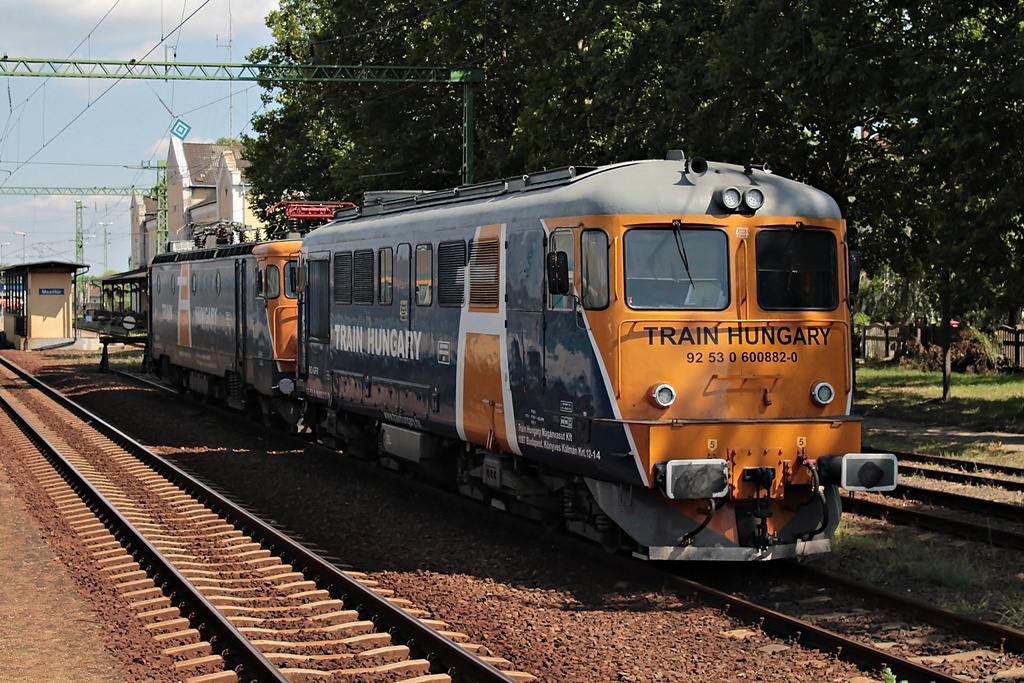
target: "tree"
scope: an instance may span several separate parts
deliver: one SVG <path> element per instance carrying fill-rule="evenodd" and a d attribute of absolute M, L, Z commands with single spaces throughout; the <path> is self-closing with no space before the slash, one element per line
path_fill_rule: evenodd
<path fill-rule="evenodd" d="M 696 0 L 690 3 L 578 0 L 539 4 L 522 0 L 458 0 L 425 6 L 394 2 L 283 0 L 268 18 L 276 43 L 251 53 L 254 62 L 483 67 L 487 77 L 476 98 L 477 177 L 488 180 L 568 164 L 586 165 L 663 156 L 668 148 L 720 160 L 766 162 L 785 175 L 813 184 L 834 196 L 851 226 L 851 246 L 860 250 L 865 269 L 920 282 L 932 308 L 960 318 L 1020 317 L 1024 291 L 1014 286 L 1024 270 L 1024 229 L 1014 179 L 1021 177 L 1022 82 L 1022 5 L 991 0 L 908 2 L 904 0 Z M 253 121 L 254 137 L 244 140 L 255 201 L 261 209 L 285 197 L 358 200 L 369 189 L 436 189 L 459 184 L 461 160 L 461 93 L 458 87 L 430 85 L 274 83 L 265 98 L 277 104 Z"/>

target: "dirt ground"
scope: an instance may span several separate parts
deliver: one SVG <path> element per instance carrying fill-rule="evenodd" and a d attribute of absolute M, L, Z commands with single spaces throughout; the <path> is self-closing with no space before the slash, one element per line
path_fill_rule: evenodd
<path fill-rule="evenodd" d="M 105 649 L 99 620 L 69 581 L 63 565 L 43 537 L 43 533 L 15 494 L 6 472 L 0 463 L 0 537 L 5 545 L 0 555 L 0 647 L 0 676 L 6 683 L 47 681 L 53 683 L 107 683 L 124 681 L 114 660 Z"/>

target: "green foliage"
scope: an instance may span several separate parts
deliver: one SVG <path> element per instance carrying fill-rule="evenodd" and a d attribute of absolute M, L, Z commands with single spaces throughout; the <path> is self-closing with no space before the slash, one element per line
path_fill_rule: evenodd
<path fill-rule="evenodd" d="M 939 312 L 937 308 L 937 295 L 924 279 L 899 275 L 890 266 L 882 265 L 872 277 L 862 276 L 862 283 L 855 299 L 855 310 L 864 315 L 872 322 L 895 324 L 918 321 L 933 322 L 939 318 Z"/>
<path fill-rule="evenodd" d="M 621 0 L 539 3 L 517 0 L 412 3 L 308 0 L 283 0 L 267 19 L 276 43 L 251 52 L 252 61 L 484 68 L 487 80 L 475 88 L 476 177 L 485 180 L 569 164 L 584 165 L 663 156 L 667 148 L 725 161 L 767 161 L 780 173 L 813 184 L 834 196 L 855 230 L 850 241 L 875 281 L 857 305 L 878 321 L 947 314 L 963 320 L 1016 318 L 1024 303 L 1024 224 L 1013 179 L 1023 176 L 1024 80 L 1019 78 L 1024 52 L 1024 4 L 983 0 L 966 5 L 948 0 L 922 4 L 880 0 L 696 0 L 687 4 Z M 267 80 L 267 110 L 252 121 L 253 136 L 244 140 L 255 202 L 260 210 L 285 197 L 360 200 L 365 190 L 443 188 L 461 183 L 462 89 L 457 85 L 287 83 Z"/>
<path fill-rule="evenodd" d="M 882 671 L 882 677 L 883 683 L 908 683 L 905 679 L 898 682 L 895 674 L 887 667 Z"/>

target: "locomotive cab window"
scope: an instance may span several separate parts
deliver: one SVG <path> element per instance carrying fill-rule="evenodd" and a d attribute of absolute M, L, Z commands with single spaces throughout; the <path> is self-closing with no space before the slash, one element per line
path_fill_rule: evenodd
<path fill-rule="evenodd" d="M 608 235 L 602 230 L 588 230 L 583 231 L 581 238 L 581 263 L 582 305 L 584 309 L 605 309 L 609 304 L 609 246 Z"/>
<path fill-rule="evenodd" d="M 549 252 L 553 253 L 562 252 L 566 254 L 569 275 L 571 284 L 573 278 L 575 258 L 574 234 L 571 228 L 558 228 L 551 233 Z M 570 294 L 548 293 L 548 305 L 551 310 L 571 310 L 574 304 L 572 290 L 570 286 Z"/>
<path fill-rule="evenodd" d="M 264 286 L 265 297 L 268 299 L 275 299 L 279 297 L 281 293 L 280 270 L 277 265 L 271 264 L 267 266 L 265 273 Z"/>
<path fill-rule="evenodd" d="M 759 306 L 764 310 L 835 310 L 839 305 L 837 248 L 836 237 L 829 231 L 809 229 L 799 223 L 794 229 L 762 229 L 756 235 L 757 295 Z"/>
<path fill-rule="evenodd" d="M 728 239 L 723 231 L 717 229 L 674 226 L 667 228 L 633 228 L 626 233 L 624 240 L 625 264 L 625 292 L 627 305 L 636 309 L 677 309 L 722 310 L 729 304 Z"/>
<path fill-rule="evenodd" d="M 292 260 L 285 263 L 284 278 L 285 296 L 290 299 L 295 299 L 297 296 L 299 281 L 299 270 L 297 261 Z"/>

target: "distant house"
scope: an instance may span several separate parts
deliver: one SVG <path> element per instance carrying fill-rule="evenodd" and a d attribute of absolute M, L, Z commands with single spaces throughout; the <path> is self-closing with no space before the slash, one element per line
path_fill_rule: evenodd
<path fill-rule="evenodd" d="M 166 173 L 167 187 L 167 244 L 158 244 L 158 217 L 156 200 L 137 194 L 132 201 L 132 250 L 130 265 L 132 269 L 148 265 L 156 254 L 171 250 L 183 250 L 204 246 L 209 238 L 226 240 L 230 243 L 260 238 L 264 224 L 248 205 L 248 184 L 243 170 L 249 165 L 241 156 L 242 145 L 203 143 L 187 143 L 172 135 L 168 152 Z"/>
<path fill-rule="evenodd" d="M 216 204 L 218 211 L 217 219 L 222 222 L 245 225 L 253 234 L 247 234 L 247 239 L 259 239 L 264 236 L 261 230 L 266 226 L 261 216 L 253 211 L 248 199 L 249 186 L 245 177 L 245 170 L 251 163 L 241 157 L 241 148 L 237 146 L 226 150 L 221 154 L 218 165 L 216 186 L 217 198 Z M 258 229 L 262 234 L 255 234 Z"/>
<path fill-rule="evenodd" d="M 157 252 L 157 199 L 144 196 L 140 193 L 135 193 L 132 197 L 130 210 L 131 220 L 131 237 L 130 270 L 147 266 Z"/>

